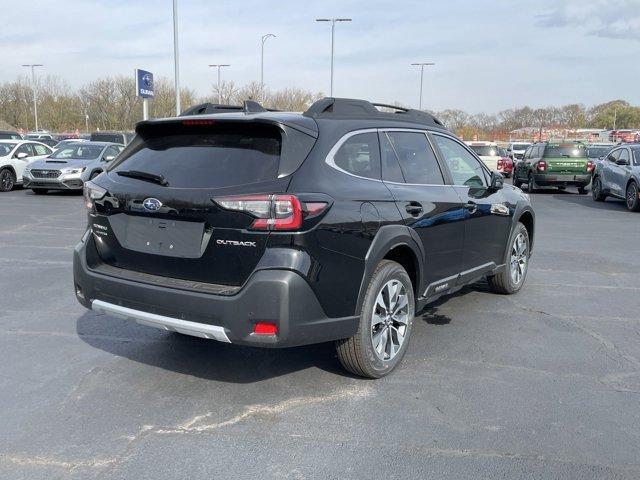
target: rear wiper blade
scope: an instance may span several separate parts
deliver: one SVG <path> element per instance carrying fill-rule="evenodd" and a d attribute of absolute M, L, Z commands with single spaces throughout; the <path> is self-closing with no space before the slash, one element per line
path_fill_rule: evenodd
<path fill-rule="evenodd" d="M 116 173 L 121 176 L 137 179 L 154 183 L 164 186 L 170 185 L 163 175 L 155 174 L 150 173 L 141 171 L 133 170 L 127 171 L 117 171 Z"/>

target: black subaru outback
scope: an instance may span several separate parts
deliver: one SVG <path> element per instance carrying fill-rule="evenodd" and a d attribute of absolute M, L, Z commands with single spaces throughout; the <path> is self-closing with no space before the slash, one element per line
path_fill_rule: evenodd
<path fill-rule="evenodd" d="M 84 185 L 89 227 L 74 253 L 75 295 L 85 307 L 171 331 L 243 345 L 284 347 L 336 340 L 338 357 L 347 371 L 374 379 L 390 372 L 404 356 L 411 334 L 413 317 L 427 303 L 485 277 L 494 292 L 509 294 L 519 291 L 525 280 L 533 239 L 535 217 L 527 195 L 517 188 L 504 185 L 500 174 L 488 171 L 481 160 L 432 116 L 424 112 L 379 105 L 360 100 L 324 98 L 302 114 L 267 111 L 252 101 L 239 108 L 204 104 L 179 117 L 142 122 L 136 127 L 137 137 L 110 166 L 105 174 Z"/>

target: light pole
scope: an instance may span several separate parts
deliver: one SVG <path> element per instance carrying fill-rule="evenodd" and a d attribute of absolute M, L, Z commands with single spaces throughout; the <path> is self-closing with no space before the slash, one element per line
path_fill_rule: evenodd
<path fill-rule="evenodd" d="M 34 117 L 35 121 L 35 131 L 39 130 L 38 129 L 38 125 L 37 102 L 37 92 L 35 80 L 35 68 L 44 66 L 41 64 L 24 64 L 21 66 L 31 68 L 31 78 L 33 94 Z"/>
<path fill-rule="evenodd" d="M 177 0 L 173 0 L 173 25 L 174 47 L 174 82 L 176 105 L 176 116 L 180 115 L 181 108 L 180 101 L 180 93 L 179 70 L 179 59 L 178 36 L 178 23 Z"/>
<path fill-rule="evenodd" d="M 333 97 L 334 77 L 334 50 L 335 28 L 335 22 L 350 22 L 353 20 L 349 18 L 319 18 L 315 20 L 318 22 L 331 22 L 331 62 L 330 73 L 331 77 L 330 84 L 330 97 Z"/>
<path fill-rule="evenodd" d="M 276 35 L 269 33 L 264 35 L 261 38 L 261 72 L 260 81 L 261 89 L 264 89 L 264 46 L 266 41 L 270 38 L 276 38 Z"/>
<path fill-rule="evenodd" d="M 419 109 L 422 110 L 423 89 L 423 85 L 424 67 L 427 66 L 434 66 L 435 64 L 436 63 L 428 62 L 422 62 L 418 63 L 413 63 L 410 65 L 415 66 L 420 66 L 420 72 L 421 70 L 420 79 L 420 86 L 419 105 Z"/>
<path fill-rule="evenodd" d="M 218 100 L 218 104 L 222 104 L 221 85 L 221 68 L 226 67 L 230 67 L 230 65 L 228 64 L 210 64 L 209 67 L 213 67 L 217 68 L 217 80 Z"/>

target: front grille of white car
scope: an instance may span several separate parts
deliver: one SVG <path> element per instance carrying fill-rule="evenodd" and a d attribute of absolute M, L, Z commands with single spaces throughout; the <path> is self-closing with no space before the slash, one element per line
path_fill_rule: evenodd
<path fill-rule="evenodd" d="M 61 171 L 59 170 L 50 170 L 34 169 L 32 170 L 31 171 L 31 175 L 35 178 L 58 178 L 60 175 Z"/>

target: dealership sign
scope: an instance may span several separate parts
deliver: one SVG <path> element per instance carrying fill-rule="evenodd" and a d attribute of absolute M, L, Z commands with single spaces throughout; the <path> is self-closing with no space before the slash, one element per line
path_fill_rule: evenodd
<path fill-rule="evenodd" d="M 154 97 L 154 88 L 153 73 L 143 70 L 137 69 L 135 70 L 136 80 L 136 94 L 137 96 L 145 99 Z"/>

